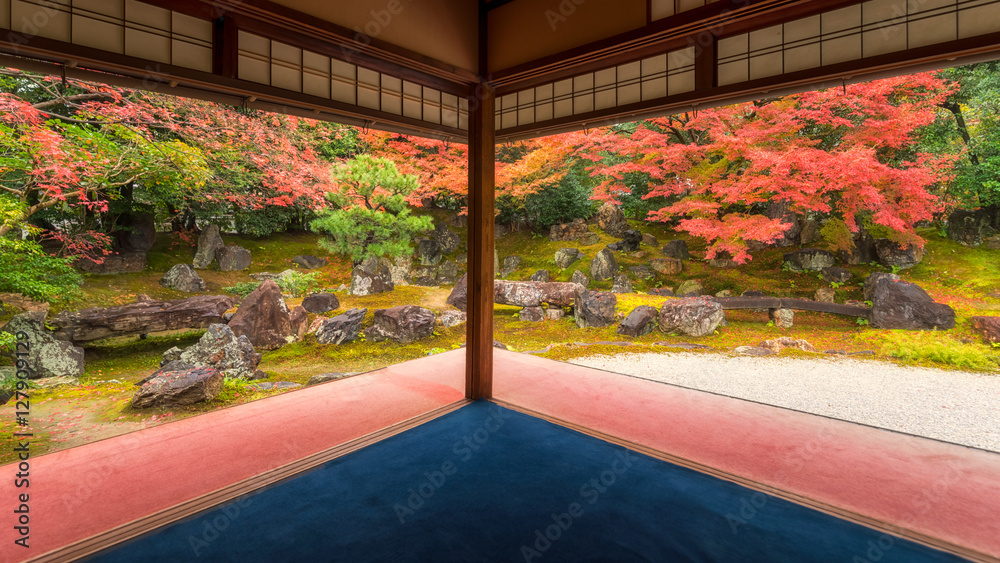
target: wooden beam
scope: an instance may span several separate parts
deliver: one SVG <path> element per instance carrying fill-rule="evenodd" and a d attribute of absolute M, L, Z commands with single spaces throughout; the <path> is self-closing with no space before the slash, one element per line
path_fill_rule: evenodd
<path fill-rule="evenodd" d="M 471 400 L 492 398 L 493 356 L 494 255 L 495 143 L 495 92 L 483 79 L 469 102 L 468 173 L 468 267 L 466 397 Z M 486 70 L 486 10 L 484 4 L 480 4 L 479 38 L 480 42 L 479 62 L 481 70 Z"/>
<path fill-rule="evenodd" d="M 213 43 L 213 73 L 228 78 L 238 78 L 238 30 L 232 17 L 222 16 L 215 20 Z"/>

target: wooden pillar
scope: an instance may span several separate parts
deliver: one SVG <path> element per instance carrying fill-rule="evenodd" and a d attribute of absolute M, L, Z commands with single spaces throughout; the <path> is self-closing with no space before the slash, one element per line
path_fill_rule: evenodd
<path fill-rule="evenodd" d="M 468 302 L 466 380 L 466 397 L 472 400 L 492 397 L 493 352 L 494 256 L 495 119 L 494 114 L 495 101 L 492 88 L 483 84 L 470 101 L 468 156 L 469 183 L 468 198 Z"/>

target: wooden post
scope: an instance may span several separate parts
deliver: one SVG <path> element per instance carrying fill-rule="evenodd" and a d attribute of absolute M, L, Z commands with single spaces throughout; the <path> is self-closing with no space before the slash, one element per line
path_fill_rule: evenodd
<path fill-rule="evenodd" d="M 468 302 L 466 380 L 466 395 L 471 401 L 492 397 L 493 349 L 494 259 L 494 230 L 495 142 L 494 91 L 484 83 L 470 101 L 469 129 L 468 242 Z"/>

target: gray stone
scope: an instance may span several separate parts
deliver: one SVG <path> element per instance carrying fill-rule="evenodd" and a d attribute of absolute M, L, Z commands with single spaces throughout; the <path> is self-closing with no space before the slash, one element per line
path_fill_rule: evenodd
<path fill-rule="evenodd" d="M 643 244 L 654 247 L 658 247 L 659 243 L 656 237 L 651 234 L 647 233 L 643 233 L 642 240 Z"/>
<path fill-rule="evenodd" d="M 468 283 L 467 274 L 463 274 L 457 282 L 455 286 L 446 301 L 446 303 L 458 309 L 463 312 L 467 311 L 468 288 Z"/>
<path fill-rule="evenodd" d="M 309 270 L 318 269 L 326 266 L 328 260 L 325 258 L 320 258 L 313 255 L 296 255 L 292 261 L 303 269 Z"/>
<path fill-rule="evenodd" d="M 897 281 L 901 279 L 897 274 L 882 272 L 876 272 L 869 275 L 866 279 L 863 285 L 863 293 L 865 301 L 873 301 L 876 287 L 883 281 Z"/>
<path fill-rule="evenodd" d="M 605 248 L 598 253 L 591 263 L 590 272 L 591 277 L 597 281 L 605 281 L 613 278 L 619 272 L 619 266 L 611 250 Z"/>
<path fill-rule="evenodd" d="M 174 346 L 163 353 L 161 363 L 161 367 L 167 364 L 175 361 L 179 361 L 182 354 L 184 350 L 180 347 Z"/>
<path fill-rule="evenodd" d="M 557 225 L 553 225 L 550 229 L 549 241 L 558 241 L 566 241 L 579 240 L 589 234 L 589 228 L 583 219 L 574 219 L 572 223 Z"/>
<path fill-rule="evenodd" d="M 459 273 L 459 268 L 457 263 L 449 260 L 444 262 L 437 270 L 437 282 L 441 284 L 452 284 L 456 283 Z"/>
<path fill-rule="evenodd" d="M 42 311 L 30 311 L 14 316 L 1 331 L 16 336 L 23 333 L 27 347 L 27 356 L 22 358 L 26 360 L 25 369 L 28 373 L 28 378 L 33 380 L 54 377 L 80 377 L 85 370 L 84 350 L 68 342 L 57 340 L 45 327 L 46 312 Z M 7 354 L 13 355 L 12 351 Z"/>
<path fill-rule="evenodd" d="M 910 268 L 920 263 L 925 255 L 925 249 L 921 246 L 910 244 L 901 245 L 886 239 L 875 239 L 874 246 L 879 263 L 888 268 L 896 268 L 901 270 Z"/>
<path fill-rule="evenodd" d="M 374 314 L 374 325 L 366 331 L 366 337 L 373 342 L 388 340 L 402 344 L 408 343 L 433 336 L 435 321 L 435 314 L 428 309 L 413 305 L 405 305 L 386 309 L 376 310 Z"/>
<path fill-rule="evenodd" d="M 633 287 L 631 281 L 627 275 L 623 274 L 615 275 L 611 292 L 618 294 L 624 294 L 633 293 Z"/>
<path fill-rule="evenodd" d="M 261 358 L 248 337 L 244 335 L 237 336 L 229 326 L 222 324 L 216 324 L 210 326 L 198 342 L 184 350 L 176 360 L 172 360 L 174 353 L 164 354 L 164 369 L 176 361 L 198 368 L 209 367 L 219 370 L 227 378 L 253 379 Z"/>
<path fill-rule="evenodd" d="M 572 306 L 576 290 L 581 286 L 573 283 L 559 282 L 524 282 L 501 280 L 494 280 L 494 302 L 498 304 L 525 307 L 532 307 L 539 306 L 544 303 L 557 306 Z"/>
<path fill-rule="evenodd" d="M 591 246 L 600 243 L 600 238 L 598 234 L 592 232 L 588 232 L 582 236 L 578 239 L 579 243 L 583 246 Z"/>
<path fill-rule="evenodd" d="M 731 258 L 727 255 L 723 255 L 709 260 L 708 263 L 709 266 L 720 269 L 734 269 L 738 267 L 738 264 Z"/>
<path fill-rule="evenodd" d="M 679 332 L 688 336 L 699 337 L 712 334 L 724 319 L 724 313 L 721 305 L 713 299 L 706 297 L 689 297 L 668 301 L 662 305 L 659 315 L 659 327 L 661 331 L 668 333 Z"/>
<path fill-rule="evenodd" d="M 436 240 L 432 239 L 424 239 L 418 242 L 417 254 L 422 266 L 433 266 L 439 264 L 443 258 L 443 255 Z"/>
<path fill-rule="evenodd" d="M 688 280 L 681 283 L 676 290 L 676 294 L 683 297 L 690 296 L 699 296 L 703 294 L 705 290 L 701 282 L 697 280 Z"/>
<path fill-rule="evenodd" d="M 785 349 L 794 349 L 807 352 L 816 352 L 815 346 L 803 339 L 795 339 L 788 337 L 781 337 L 779 338 L 762 341 L 758 346 L 764 349 L 767 349 L 777 353 Z"/>
<path fill-rule="evenodd" d="M 196 252 L 193 262 L 194 269 L 208 269 L 215 259 L 217 250 L 224 247 L 225 245 L 221 236 L 219 227 L 216 225 L 209 225 L 204 228 L 199 236 Z"/>
<path fill-rule="evenodd" d="M 561 308 L 557 308 L 551 307 L 545 310 L 545 314 L 547 319 L 556 321 L 562 319 L 565 315 L 565 311 Z"/>
<path fill-rule="evenodd" d="M 220 248 L 216 252 L 216 259 L 220 271 L 241 271 L 249 269 L 252 263 L 252 254 L 248 249 L 234 245 L 230 245 Z"/>
<path fill-rule="evenodd" d="M 656 308 L 651 306 L 639 306 L 632 311 L 618 326 L 617 333 L 627 336 L 636 337 L 642 336 L 651 333 L 657 326 L 658 313 Z"/>
<path fill-rule="evenodd" d="M 206 285 L 204 281 L 191 266 L 184 264 L 178 264 L 169 269 L 160 282 L 162 286 L 188 293 L 202 291 L 206 290 Z"/>
<path fill-rule="evenodd" d="M 321 344 L 338 345 L 355 340 L 360 333 L 362 324 L 367 313 L 367 309 L 353 308 L 337 316 L 322 322 L 315 334 L 317 342 Z"/>
<path fill-rule="evenodd" d="M 579 270 L 575 270 L 571 278 L 571 282 L 578 284 L 586 288 L 589 286 L 591 281 L 589 277 Z"/>
<path fill-rule="evenodd" d="M 448 310 L 441 313 L 438 318 L 444 327 L 449 328 L 463 324 L 467 322 L 467 312 Z"/>
<path fill-rule="evenodd" d="M 505 278 L 511 275 L 520 265 L 522 261 L 521 257 L 514 255 L 504 257 L 503 266 L 500 275 L 497 277 Z"/>
<path fill-rule="evenodd" d="M 565 269 L 585 256 L 579 249 L 573 248 L 560 248 L 555 254 L 555 264 L 561 269 Z"/>
<path fill-rule="evenodd" d="M 394 290 L 394 286 L 391 271 L 374 258 L 369 258 L 353 269 L 351 276 L 350 295 L 355 296 L 365 296 Z"/>
<path fill-rule="evenodd" d="M 799 244 L 800 240 L 801 227 L 798 215 L 789 209 L 789 202 L 785 201 L 771 201 L 768 206 L 765 212 L 765 216 L 771 219 L 780 219 L 783 224 L 787 225 L 787 229 L 781 238 L 771 243 L 773 246 L 782 247 L 786 247 Z"/>
<path fill-rule="evenodd" d="M 732 291 L 728 289 L 723 289 L 725 290 L 721 290 L 715 294 L 715 297 L 720 298 L 727 298 L 732 297 Z"/>
<path fill-rule="evenodd" d="M 973 211 L 961 209 L 957 209 L 949 215 L 946 228 L 948 237 L 952 240 L 968 246 L 977 246 L 983 244 L 984 234 L 990 228 L 991 220 L 989 213 L 982 209 Z"/>
<path fill-rule="evenodd" d="M 407 285 L 410 281 L 410 274 L 413 267 L 413 261 L 411 256 L 400 256 L 391 260 L 384 257 L 379 259 L 379 263 L 384 270 L 388 270 L 391 280 L 394 285 Z"/>
<path fill-rule="evenodd" d="M 603 231 L 612 236 L 617 237 L 622 237 L 625 231 L 629 229 L 629 225 L 621 208 L 609 202 L 605 202 L 599 209 L 597 213 L 597 219 L 598 225 Z"/>
<path fill-rule="evenodd" d="M 223 387 L 224 376 L 219 370 L 209 367 L 203 367 L 183 371 L 159 372 L 144 382 L 131 400 L 130 406 L 137 409 L 158 407 L 163 408 L 170 408 L 184 406 L 213 399 L 220 393 Z"/>
<path fill-rule="evenodd" d="M 301 387 L 302 385 L 297 383 L 284 381 L 280 381 L 278 382 L 264 382 L 248 385 L 247 387 L 256 391 L 261 391 L 265 392 L 270 391 L 283 391 Z"/>
<path fill-rule="evenodd" d="M 134 303 L 108 308 L 88 308 L 75 311 L 64 311 L 49 320 L 49 326 L 53 328 L 55 338 L 76 343 L 92 341 L 110 337 L 140 335 L 173 330 L 206 328 L 212 324 L 223 322 L 224 313 L 236 303 L 232 298 L 225 296 L 200 295 L 188 298 L 168 301 L 150 300 L 138 300 Z"/>
<path fill-rule="evenodd" d="M 861 230 L 853 235 L 851 248 L 846 251 L 838 251 L 838 257 L 842 263 L 853 265 L 867 264 L 876 260 L 877 257 L 875 249 L 874 240 L 867 231 Z"/>
<path fill-rule="evenodd" d="M 641 264 L 636 266 L 630 267 L 629 270 L 637 279 L 647 280 L 655 278 L 655 273 L 653 269 L 647 265 Z"/>
<path fill-rule="evenodd" d="M 667 257 L 682 260 L 686 260 L 690 258 L 690 256 L 687 245 L 685 240 L 681 239 L 676 239 L 669 242 L 662 248 L 661 252 Z"/>
<path fill-rule="evenodd" d="M 803 221 L 800 236 L 799 244 L 807 246 L 815 243 L 821 240 L 822 237 L 820 232 L 821 226 L 819 222 L 815 219 L 810 218 Z"/>
<path fill-rule="evenodd" d="M 845 284 L 853 278 L 853 274 L 848 270 L 836 267 L 828 267 L 821 270 L 823 279 L 829 283 Z"/>
<path fill-rule="evenodd" d="M 589 291 L 581 287 L 576 291 L 574 308 L 575 320 L 578 327 L 583 328 L 593 327 L 598 328 L 613 325 L 616 321 L 616 309 L 617 299 L 615 294 L 609 292 Z"/>
<path fill-rule="evenodd" d="M 790 269 L 797 272 L 814 271 L 820 271 L 825 268 L 832 267 L 835 261 L 834 255 L 830 251 L 815 249 L 801 249 L 784 255 L 784 264 Z"/>
<path fill-rule="evenodd" d="M 545 310 L 541 307 L 524 307 L 519 313 L 519 320 L 527 322 L 542 322 L 546 319 Z"/>
<path fill-rule="evenodd" d="M 302 302 L 302 307 L 310 313 L 319 314 L 325 313 L 336 310 L 340 307 L 339 299 L 332 293 L 319 293 L 306 296 Z"/>
<path fill-rule="evenodd" d="M 780 308 L 778 309 L 773 309 L 769 310 L 769 319 L 773 322 L 776 327 L 783 328 L 792 328 L 794 323 L 794 311 L 790 309 Z"/>
<path fill-rule="evenodd" d="M 256 348 L 272 350 L 296 340 L 295 332 L 291 323 L 290 311 L 285 303 L 279 287 L 272 279 L 263 282 L 242 301 L 235 315 L 228 325 L 237 336 L 246 336 Z"/>
<path fill-rule="evenodd" d="M 658 273 L 665 275 L 675 275 L 680 274 L 683 270 L 683 264 L 682 260 L 673 258 L 652 258 L 649 263 L 650 267 Z"/>
<path fill-rule="evenodd" d="M 776 352 L 765 348 L 753 346 L 741 346 L 734 349 L 733 352 L 740 355 L 751 356 L 762 356 L 775 355 Z"/>
<path fill-rule="evenodd" d="M 455 233 L 451 232 L 445 223 L 441 222 L 436 225 L 434 235 L 434 239 L 437 243 L 440 254 L 450 254 L 458 249 L 461 243 L 461 237 Z"/>
<path fill-rule="evenodd" d="M 642 234 L 636 230 L 629 229 L 622 232 L 623 239 L 615 243 L 607 245 L 607 248 L 613 251 L 632 252 L 639 251 L 642 240 Z"/>
<path fill-rule="evenodd" d="M 550 281 L 550 274 L 548 270 L 539 270 L 529 278 L 531 281 L 542 282 L 546 283 Z"/>

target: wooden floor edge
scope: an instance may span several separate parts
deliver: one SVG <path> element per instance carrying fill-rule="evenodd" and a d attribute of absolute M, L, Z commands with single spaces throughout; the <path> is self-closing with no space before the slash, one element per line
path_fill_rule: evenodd
<path fill-rule="evenodd" d="M 977 562 L 986 563 L 995 563 L 1000 560 L 996 557 L 919 532 L 886 522 L 766 484 L 646 446 L 578 424 L 574 423 L 499 399 L 490 397 L 490 401 L 502 407 L 567 428 L 666 462 L 706 474 L 773 496 L 879 531 Z"/>
<path fill-rule="evenodd" d="M 284 481 L 323 464 L 419 426 L 430 421 L 455 411 L 473 402 L 466 398 L 333 447 L 241 481 L 101 533 L 50 551 L 26 561 L 33 563 L 76 561 L 109 549 L 147 533 L 219 506 L 265 487 Z"/>

